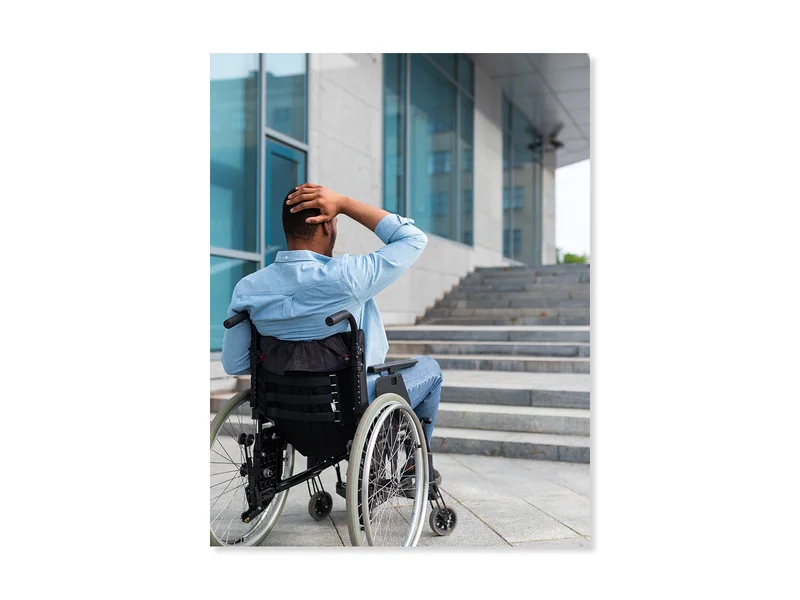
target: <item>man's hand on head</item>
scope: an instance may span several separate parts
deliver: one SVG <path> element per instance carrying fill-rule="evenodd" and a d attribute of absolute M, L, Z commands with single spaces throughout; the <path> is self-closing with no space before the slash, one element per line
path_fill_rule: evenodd
<path fill-rule="evenodd" d="M 306 218 L 306 223 L 317 224 L 329 221 L 344 211 L 349 198 L 322 186 L 310 183 L 306 183 L 297 187 L 293 193 L 289 195 L 286 204 L 292 206 L 290 212 L 294 213 L 304 210 L 316 208 L 321 212 L 319 216 Z"/>

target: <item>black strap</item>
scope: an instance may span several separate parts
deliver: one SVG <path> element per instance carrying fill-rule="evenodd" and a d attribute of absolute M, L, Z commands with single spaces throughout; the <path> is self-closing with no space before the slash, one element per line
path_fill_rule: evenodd
<path fill-rule="evenodd" d="M 331 404 L 334 400 L 332 394 L 306 395 L 300 395 L 286 394 L 271 392 L 265 392 L 264 396 L 267 402 L 277 402 L 290 404 L 313 405 L 324 405 Z"/>
<path fill-rule="evenodd" d="M 297 421 L 330 422 L 334 422 L 337 420 L 335 414 L 331 412 L 325 413 L 304 413 L 267 407 L 265 412 L 267 417 L 272 417 Z"/>
<path fill-rule="evenodd" d="M 294 376 L 283 376 L 265 371 L 264 374 L 267 382 L 281 385 L 299 387 L 324 387 L 331 386 L 332 381 L 329 375 L 316 377 Z"/>

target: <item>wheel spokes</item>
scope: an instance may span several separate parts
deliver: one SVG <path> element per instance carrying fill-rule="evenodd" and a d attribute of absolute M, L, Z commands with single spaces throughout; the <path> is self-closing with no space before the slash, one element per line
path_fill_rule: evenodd
<path fill-rule="evenodd" d="M 407 445 L 417 443 L 414 424 L 408 414 L 398 406 L 389 409 L 391 414 L 375 419 L 380 423 L 368 438 L 368 447 L 364 458 L 365 464 L 362 481 L 368 481 L 367 506 L 360 506 L 364 517 L 364 534 L 371 545 L 405 545 L 412 537 L 412 523 L 402 512 L 414 508 L 416 497 L 411 499 L 405 497 L 405 487 L 409 485 L 409 476 L 416 477 L 416 467 L 407 474 L 406 470 L 410 457 Z"/>

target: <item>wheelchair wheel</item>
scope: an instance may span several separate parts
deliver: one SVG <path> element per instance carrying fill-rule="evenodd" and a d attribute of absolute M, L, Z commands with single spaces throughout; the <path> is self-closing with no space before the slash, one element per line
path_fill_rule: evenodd
<path fill-rule="evenodd" d="M 349 452 L 346 497 L 348 530 L 352 546 L 416 546 L 424 525 L 428 490 L 428 455 L 422 425 L 409 405 L 400 395 L 388 393 L 382 395 L 369 405 L 361 418 Z"/>
<path fill-rule="evenodd" d="M 457 523 L 457 515 L 452 508 L 440 508 L 436 507 L 430 514 L 429 523 L 433 532 L 440 536 L 447 536 L 451 534 L 456 527 Z"/>
<path fill-rule="evenodd" d="M 319 521 L 330 515 L 332 509 L 333 503 L 331 495 L 324 491 L 319 491 L 312 495 L 309 501 L 308 508 L 309 515 L 315 520 Z"/>
<path fill-rule="evenodd" d="M 210 499 L 210 541 L 212 546 L 251 546 L 260 544 L 273 528 L 288 497 L 288 490 L 275 495 L 267 508 L 249 523 L 244 523 L 240 516 L 248 508 L 244 489 L 248 479 L 238 471 L 244 462 L 244 451 L 237 441 L 242 434 L 255 434 L 256 422 L 251 417 L 249 401 L 250 395 L 249 389 L 234 396 L 219 412 L 211 423 L 210 442 L 210 470 L 211 474 Z M 294 450 L 288 443 L 283 450 L 282 479 L 292 476 L 294 465 Z"/>

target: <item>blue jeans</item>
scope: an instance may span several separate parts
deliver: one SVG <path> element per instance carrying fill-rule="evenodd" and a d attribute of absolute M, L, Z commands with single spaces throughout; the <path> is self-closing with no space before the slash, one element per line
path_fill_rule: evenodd
<path fill-rule="evenodd" d="M 431 423 L 427 424 L 423 423 L 423 427 L 429 446 L 435 425 L 440 400 L 442 381 L 442 374 L 439 364 L 433 359 L 427 356 L 414 356 L 418 363 L 412 367 L 399 371 L 402 376 L 409 395 L 411 407 L 420 420 L 425 419 L 431 419 Z"/>

